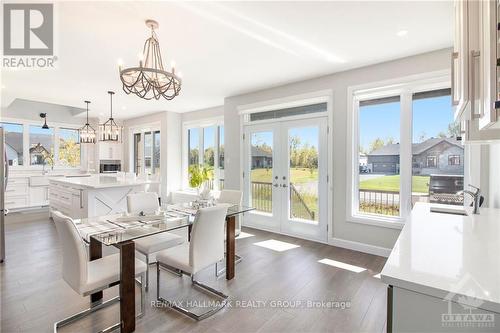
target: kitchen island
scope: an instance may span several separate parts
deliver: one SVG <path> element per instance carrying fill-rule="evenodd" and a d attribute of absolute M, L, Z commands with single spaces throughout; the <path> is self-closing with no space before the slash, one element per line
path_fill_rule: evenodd
<path fill-rule="evenodd" d="M 80 177 L 52 178 L 49 182 L 49 203 L 50 211 L 56 210 L 60 211 L 64 214 L 73 218 L 83 218 L 106 215 L 124 212 L 127 210 L 127 206 L 126 199 L 128 194 L 144 191 L 148 184 L 154 184 L 159 182 L 143 179 L 123 177 L 113 175 L 109 175 L 96 174 Z"/>
<path fill-rule="evenodd" d="M 406 223 L 381 273 L 381 280 L 388 285 L 387 332 L 499 332 L 500 328 L 500 209 L 480 208 L 480 215 L 473 215 L 468 206 L 465 215 L 430 212 L 430 206 L 451 209 L 444 205 L 416 203 L 409 219 Z"/>

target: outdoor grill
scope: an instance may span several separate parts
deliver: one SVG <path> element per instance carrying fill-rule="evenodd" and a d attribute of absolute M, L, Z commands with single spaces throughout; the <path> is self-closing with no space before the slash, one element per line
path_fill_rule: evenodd
<path fill-rule="evenodd" d="M 431 175 L 429 185 L 430 202 L 435 203 L 457 205 L 463 205 L 464 201 L 463 193 L 457 194 L 464 189 L 464 184 L 463 175 Z"/>

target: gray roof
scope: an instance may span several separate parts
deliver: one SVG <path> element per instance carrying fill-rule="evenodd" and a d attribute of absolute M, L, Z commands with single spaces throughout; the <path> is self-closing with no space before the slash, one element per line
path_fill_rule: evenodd
<path fill-rule="evenodd" d="M 252 145 L 251 148 L 251 156 L 254 157 L 265 157 L 272 158 L 272 152 L 269 152 L 262 149 L 261 147 Z"/>
<path fill-rule="evenodd" d="M 417 155 L 422 153 L 442 142 L 446 142 L 452 145 L 458 146 L 463 149 L 463 147 L 460 142 L 454 138 L 430 138 L 420 143 L 416 143 L 412 144 L 413 155 Z M 400 153 L 400 147 L 399 143 L 397 144 L 388 144 L 367 154 L 370 156 L 376 156 L 399 155 Z"/>

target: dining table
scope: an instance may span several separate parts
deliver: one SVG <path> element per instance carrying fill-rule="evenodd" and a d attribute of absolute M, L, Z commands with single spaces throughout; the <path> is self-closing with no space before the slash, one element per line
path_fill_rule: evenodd
<path fill-rule="evenodd" d="M 135 245 L 134 240 L 160 233 L 186 228 L 188 229 L 188 241 L 192 226 L 195 221 L 195 217 L 199 209 L 215 205 L 216 203 L 195 201 L 181 204 L 163 205 L 160 211 L 150 215 L 146 214 L 129 215 L 125 213 L 77 219 L 74 222 L 82 238 L 89 246 L 89 260 L 101 259 L 103 246 L 112 246 L 119 249 L 120 257 L 120 282 L 119 286 L 120 308 L 120 328 L 123 333 L 134 332 L 136 324 L 135 303 Z M 250 211 L 255 208 L 241 205 L 229 205 L 226 216 L 226 250 L 226 279 L 231 281 L 235 276 L 235 243 L 236 217 Z M 91 303 L 102 302 L 103 291 L 92 293 L 90 299 Z"/>

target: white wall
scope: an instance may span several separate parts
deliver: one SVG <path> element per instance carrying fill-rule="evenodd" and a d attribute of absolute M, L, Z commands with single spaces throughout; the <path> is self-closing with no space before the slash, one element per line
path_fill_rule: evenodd
<path fill-rule="evenodd" d="M 333 220 L 330 229 L 334 238 L 362 243 L 385 248 L 392 248 L 399 234 L 399 230 L 353 223 L 346 221 L 346 176 L 348 169 L 346 145 L 347 139 L 347 113 L 352 111 L 347 104 L 347 88 L 351 86 L 428 72 L 450 69 L 450 58 L 451 48 L 437 51 L 343 72 L 247 94 L 225 98 L 224 113 L 225 137 L 225 187 L 231 189 L 240 189 L 240 118 L 238 114 L 238 106 L 324 90 L 331 90 L 333 94 L 333 162 L 333 202 Z"/>
<path fill-rule="evenodd" d="M 182 122 L 188 122 L 206 119 L 209 118 L 221 117 L 224 116 L 224 106 L 222 105 L 210 108 L 183 113 L 182 114 Z"/>

